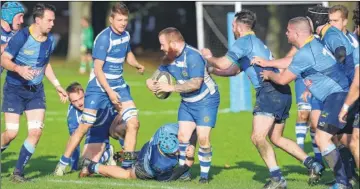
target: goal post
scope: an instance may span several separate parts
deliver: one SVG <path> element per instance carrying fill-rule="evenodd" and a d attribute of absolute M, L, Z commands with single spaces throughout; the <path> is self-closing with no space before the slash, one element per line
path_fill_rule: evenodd
<path fill-rule="evenodd" d="M 215 56 L 222 56 L 226 53 L 228 48 L 233 44 L 235 40 L 232 31 L 232 22 L 235 12 L 241 11 L 243 5 L 280 5 L 315 4 L 321 4 L 324 6 L 328 6 L 328 2 L 315 1 L 305 2 L 249 2 L 208 2 L 202 1 L 200 2 L 196 2 L 196 13 L 197 35 L 197 41 L 198 49 L 210 48 Z M 229 109 L 231 112 L 252 111 L 252 91 L 250 81 L 243 71 L 236 76 L 229 77 L 230 91 L 230 105 Z"/>

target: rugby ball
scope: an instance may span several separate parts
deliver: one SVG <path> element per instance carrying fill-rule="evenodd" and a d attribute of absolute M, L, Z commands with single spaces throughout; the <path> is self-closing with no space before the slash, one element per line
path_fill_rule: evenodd
<path fill-rule="evenodd" d="M 167 72 L 161 72 L 156 76 L 155 80 L 158 82 L 163 83 L 167 83 L 171 85 L 172 85 L 172 80 L 171 75 Z M 155 93 L 155 96 L 159 99 L 165 99 L 169 97 L 171 93 L 172 92 L 157 92 L 159 93 Z"/>

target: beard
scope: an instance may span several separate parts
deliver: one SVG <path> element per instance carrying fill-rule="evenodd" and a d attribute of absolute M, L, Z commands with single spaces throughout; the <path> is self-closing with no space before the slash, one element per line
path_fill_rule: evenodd
<path fill-rule="evenodd" d="M 166 55 L 164 55 L 164 57 L 162 59 L 162 63 L 167 64 L 169 64 L 174 61 L 177 55 L 177 54 L 176 50 L 170 47 L 169 48 L 169 49 Z"/>
<path fill-rule="evenodd" d="M 236 32 L 233 32 L 234 38 L 236 41 L 240 36 L 240 34 Z"/>

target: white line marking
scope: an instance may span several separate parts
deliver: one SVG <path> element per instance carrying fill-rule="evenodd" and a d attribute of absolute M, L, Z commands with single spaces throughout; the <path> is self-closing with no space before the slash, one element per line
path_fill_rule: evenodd
<path fill-rule="evenodd" d="M 84 181 L 74 180 L 63 180 L 51 179 L 47 179 L 46 181 L 58 183 L 66 183 L 79 184 L 84 185 L 82 184 L 91 185 L 96 185 L 115 186 L 122 186 L 135 187 L 148 188 L 152 188 L 171 189 L 184 189 L 186 188 L 177 187 L 166 186 L 156 185 L 158 186 L 146 184 L 133 183 L 129 183 L 111 182 L 92 182 L 88 180 Z M 185 187 L 187 188 L 189 187 Z"/>

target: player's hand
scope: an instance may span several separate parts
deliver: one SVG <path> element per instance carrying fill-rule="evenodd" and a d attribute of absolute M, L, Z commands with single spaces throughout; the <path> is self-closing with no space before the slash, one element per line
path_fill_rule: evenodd
<path fill-rule="evenodd" d="M 143 65 L 139 64 L 136 68 L 138 70 L 138 74 L 139 72 L 142 76 L 145 70 L 145 67 Z"/>
<path fill-rule="evenodd" d="M 301 96 L 302 100 L 307 103 L 308 103 L 308 98 L 312 97 L 311 96 L 311 92 L 307 89 L 306 89 Z"/>
<path fill-rule="evenodd" d="M 344 110 L 346 109 L 341 108 L 341 110 L 338 116 L 339 121 L 342 123 L 346 123 L 346 116 L 347 118 L 348 111 Z"/>
<path fill-rule="evenodd" d="M 264 59 L 257 56 L 254 56 L 252 60 L 251 59 L 251 64 L 254 65 L 254 64 L 258 65 L 262 67 L 268 67 L 268 61 Z"/>
<path fill-rule="evenodd" d="M 58 86 L 57 85 L 56 90 L 60 98 L 60 101 L 63 103 L 67 102 L 68 98 L 67 92 L 60 86 Z"/>
<path fill-rule="evenodd" d="M 22 77 L 27 80 L 32 80 L 34 77 L 34 73 L 32 69 L 30 68 L 32 67 L 26 66 L 16 66 L 15 70 L 14 71 L 16 72 Z"/>
<path fill-rule="evenodd" d="M 150 78 L 146 80 L 146 84 L 148 89 L 154 93 L 156 93 L 156 90 L 155 86 L 157 83 L 158 82 L 154 80 Z"/>
<path fill-rule="evenodd" d="M 192 145 L 188 145 L 186 149 L 186 150 L 185 154 L 186 152 L 186 157 L 194 157 L 195 153 L 195 147 Z"/>
<path fill-rule="evenodd" d="M 166 83 L 158 82 L 155 85 L 155 87 L 156 93 L 161 92 L 173 92 L 175 90 L 174 86 Z"/>
<path fill-rule="evenodd" d="M 273 72 L 268 70 L 262 70 L 264 71 L 260 72 L 260 76 L 263 78 L 263 82 L 265 80 L 269 80 L 269 75 Z"/>
<path fill-rule="evenodd" d="M 214 67 L 209 64 L 206 64 L 206 68 L 208 73 L 211 74 L 214 72 Z"/>
<path fill-rule="evenodd" d="M 113 90 L 112 90 L 108 92 L 108 95 L 111 101 L 114 105 L 118 105 L 121 104 L 120 101 L 120 95 L 116 92 Z"/>
<path fill-rule="evenodd" d="M 206 59 L 211 58 L 213 55 L 210 49 L 206 48 L 202 49 L 201 52 L 202 56 Z"/>

